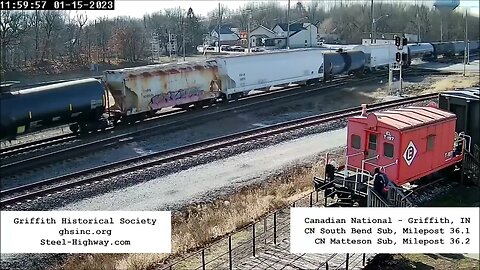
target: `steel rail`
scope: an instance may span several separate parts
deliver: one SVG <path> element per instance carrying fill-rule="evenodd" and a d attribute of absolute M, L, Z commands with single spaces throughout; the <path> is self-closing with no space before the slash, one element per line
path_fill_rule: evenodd
<path fill-rule="evenodd" d="M 98 181 L 130 172 L 194 156 L 203 153 L 224 148 L 283 133 L 343 119 L 357 115 L 362 111 L 361 106 L 332 112 L 315 116 L 307 117 L 277 124 L 215 138 L 170 149 L 149 154 L 144 156 L 131 158 L 69 174 L 5 190 L 0 192 L 0 207 L 2 207 L 44 195 Z M 436 92 L 435 93 L 401 99 L 378 103 L 367 106 L 369 111 L 386 109 L 418 102 L 427 101 L 437 96 Z"/>
<path fill-rule="evenodd" d="M 2 163 L 0 167 L 3 176 L 5 176 L 24 170 L 36 167 L 56 161 L 71 157 L 73 155 L 96 150 L 105 146 L 111 146 L 129 142 L 133 140 L 151 135 L 151 133 L 158 133 L 160 127 L 164 132 L 166 128 L 173 128 L 177 125 L 185 124 L 194 120 L 230 112 L 239 112 L 244 111 L 254 106 L 258 106 L 262 104 L 281 101 L 282 100 L 291 99 L 297 96 L 302 96 L 308 93 L 348 85 L 352 83 L 357 84 L 380 78 L 379 75 L 375 75 L 359 79 L 351 78 L 342 80 L 327 84 L 304 87 L 304 90 L 296 92 L 294 91 L 302 86 L 295 86 L 290 88 L 282 93 L 278 92 L 276 97 L 272 96 L 273 94 L 258 93 L 265 97 L 261 100 L 258 94 L 255 98 L 249 97 L 253 100 L 244 102 L 239 104 L 233 103 L 233 106 L 218 110 L 208 110 L 201 113 L 197 112 L 190 115 L 185 115 L 185 119 L 177 119 L 169 122 L 157 124 L 149 127 L 97 140 L 68 147 L 42 154 L 12 162 L 5 162 L 6 158 L 2 156 Z M 50 143 L 46 142 L 38 146 L 43 147 L 56 144 L 54 142 Z M 77 137 L 70 137 L 71 140 Z M 29 150 L 32 151 L 37 149 L 35 148 Z M 67 139 L 62 142 L 69 141 Z"/>
<path fill-rule="evenodd" d="M 72 133 L 68 134 L 64 134 L 43 139 L 30 141 L 25 143 L 17 144 L 7 147 L 3 147 L 0 155 L 0 159 L 8 158 L 10 156 L 20 153 L 25 150 L 30 151 L 34 151 L 38 149 L 69 141 L 66 137 L 70 136 L 70 139 L 74 139 L 77 137 Z M 273 95 L 277 93 L 281 93 L 291 91 L 302 87 L 297 85 L 283 88 L 262 93 L 258 93 L 243 97 L 238 99 L 237 101 L 241 101 L 255 98 L 260 97 L 267 95 Z M 422 73 L 434 75 L 435 74 L 444 75 L 448 75 L 452 73 L 448 72 L 424 69 L 410 67 L 406 72 L 416 72 L 420 75 Z M 144 120 L 157 120 L 167 115 L 187 111 L 182 109 L 178 109 L 173 112 L 168 112 L 162 113 L 153 117 L 147 118 Z M 335 81 L 339 81 L 349 79 L 349 77 L 339 76 L 330 82 L 326 82 L 327 84 Z M 370 75 L 379 75 L 383 74 L 383 71 L 373 73 Z M 102 134 L 102 132 L 96 132 L 95 135 Z M 47 131 L 45 130 L 37 132 L 40 133 Z M 60 81 L 53 81 L 52 84 Z M 55 129 L 54 127 L 46 130 Z M 34 135 L 32 132 L 28 135 Z M 108 128 L 109 131 L 112 128 Z"/>
<path fill-rule="evenodd" d="M 67 135 L 74 136 L 72 132 L 71 134 L 64 134 L 34 141 L 31 141 L 2 148 L 2 152 L 0 158 L 5 158 L 5 156 L 15 154 L 26 148 L 31 150 L 29 151 L 37 150 L 33 147 L 37 146 L 44 146 L 42 147 L 53 145 L 55 141 L 58 141 Z M 257 93 L 237 99 L 236 101 L 241 101 L 250 99 L 254 99 L 260 97 L 268 95 L 274 95 L 274 94 L 287 92 L 302 87 L 297 85 L 294 85 L 275 90 L 268 91 L 263 93 Z M 183 109 L 178 108 L 174 111 L 166 112 L 158 114 L 152 117 L 146 118 L 144 120 L 157 120 L 162 117 L 166 115 L 188 111 Z M 57 128 L 53 127 L 41 131 L 28 134 L 31 135 L 35 135 L 35 133 L 40 133 Z M 338 77 L 328 83 L 339 81 L 346 79 L 343 77 Z M 101 134 L 103 132 L 96 132 L 95 135 Z M 50 140 L 53 143 L 49 143 Z"/>

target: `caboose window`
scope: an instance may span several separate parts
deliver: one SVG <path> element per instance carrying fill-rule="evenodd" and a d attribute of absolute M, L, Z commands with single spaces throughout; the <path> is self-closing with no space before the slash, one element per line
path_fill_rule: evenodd
<path fill-rule="evenodd" d="M 372 134 L 369 134 L 369 140 L 368 149 L 372 150 L 376 150 L 377 148 L 377 136 L 378 135 L 370 133 Z"/>
<path fill-rule="evenodd" d="M 351 147 L 355 149 L 360 149 L 361 143 L 361 137 L 358 135 L 352 134 L 351 137 Z"/>
<path fill-rule="evenodd" d="M 434 149 L 435 141 L 435 135 L 428 135 L 427 138 L 427 151 L 432 151 Z"/>
<path fill-rule="evenodd" d="M 384 150 L 384 156 L 389 158 L 393 158 L 394 154 L 394 148 L 393 144 L 389 143 L 387 143 L 385 142 L 383 146 Z"/>

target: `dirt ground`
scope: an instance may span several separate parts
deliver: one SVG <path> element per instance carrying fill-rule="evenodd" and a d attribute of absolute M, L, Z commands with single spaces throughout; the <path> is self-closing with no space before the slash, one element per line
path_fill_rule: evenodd
<path fill-rule="evenodd" d="M 451 75 L 447 77 L 434 78 L 428 86 L 422 86 L 423 90 L 419 91 L 420 94 L 432 93 L 439 92 L 447 90 L 452 90 L 456 88 L 465 88 L 479 85 L 479 74 L 470 74 L 466 76 L 460 75 Z M 411 91 L 411 89 L 415 89 L 415 86 L 410 86 L 407 91 Z"/>
<path fill-rule="evenodd" d="M 466 88 L 480 85 L 480 78 L 478 73 L 469 73 L 465 77 L 461 74 L 457 75 L 439 76 L 422 76 L 408 77 L 404 78 L 404 81 L 402 89 L 402 95 L 410 96 L 415 95 L 420 95 L 430 93 L 435 93 L 458 88 Z M 376 91 L 371 92 L 371 96 L 379 100 L 385 99 L 391 95 L 388 91 L 388 85 L 384 85 Z"/>

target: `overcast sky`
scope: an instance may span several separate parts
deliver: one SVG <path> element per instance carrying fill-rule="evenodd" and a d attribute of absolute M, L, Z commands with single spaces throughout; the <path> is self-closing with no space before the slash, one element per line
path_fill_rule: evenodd
<path fill-rule="evenodd" d="M 218 8 L 219 1 L 230 9 L 237 9 L 249 2 L 254 2 L 258 3 L 270 1 L 237 1 L 233 0 L 215 1 L 210 1 L 166 0 L 150 0 L 146 1 L 128 0 L 115 0 L 115 11 L 89 11 L 88 14 L 89 19 L 92 19 L 103 16 L 114 17 L 123 15 L 140 18 L 146 13 L 153 13 L 168 8 L 180 7 L 184 9 L 191 7 L 197 15 L 206 16 L 209 11 Z M 464 8 L 468 8 L 470 14 L 479 14 L 479 0 L 461 0 L 458 10 L 464 10 Z M 408 2 L 412 3 L 419 2 L 423 2 L 432 7 L 434 0 L 397 0 L 400 2 Z M 337 0 L 305 0 L 300 1 L 307 5 L 307 4 L 313 1 L 317 1 L 321 4 L 327 2 L 330 4 Z M 269 0 L 274 2 L 278 2 L 286 7 L 288 2 L 287 0 Z M 291 7 L 294 7 L 298 0 L 291 0 Z M 360 2 L 370 2 L 370 0 L 357 0 Z"/>

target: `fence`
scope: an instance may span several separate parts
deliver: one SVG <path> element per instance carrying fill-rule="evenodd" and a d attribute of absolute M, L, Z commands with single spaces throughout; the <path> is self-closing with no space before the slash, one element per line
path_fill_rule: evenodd
<path fill-rule="evenodd" d="M 303 197 L 249 225 L 194 253 L 172 263 L 161 265 L 158 269 L 166 270 L 183 269 L 195 269 L 199 270 L 214 269 L 284 269 L 289 266 L 305 269 L 347 269 L 352 269 L 360 265 L 364 266 L 368 260 L 373 254 L 293 254 L 289 253 L 290 213 L 290 207 L 310 207 L 323 203 L 323 196 L 319 199 L 319 193 L 324 191 L 313 191 Z"/>

